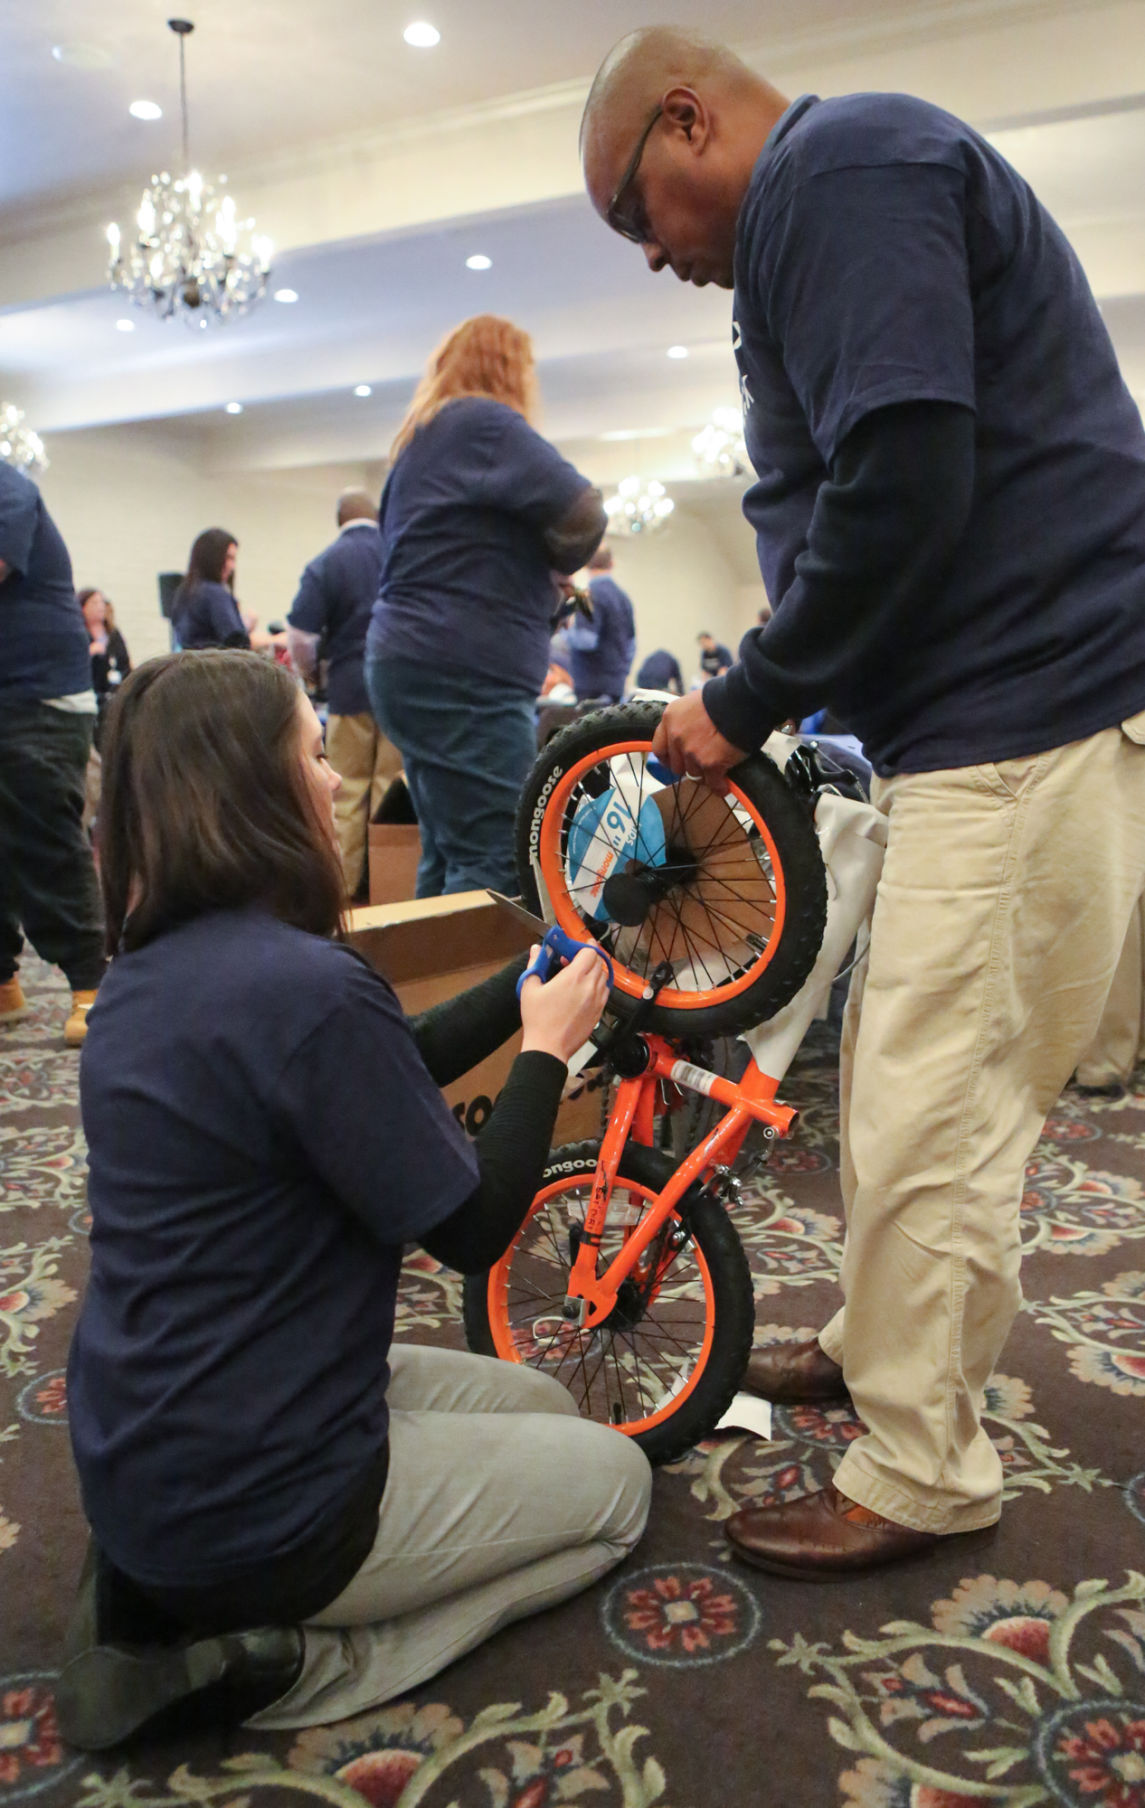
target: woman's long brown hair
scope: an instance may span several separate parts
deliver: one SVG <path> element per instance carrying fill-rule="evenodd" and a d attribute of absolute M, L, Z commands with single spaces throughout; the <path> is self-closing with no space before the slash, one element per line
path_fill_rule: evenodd
<path fill-rule="evenodd" d="M 481 397 L 498 401 L 510 407 L 534 424 L 539 404 L 531 338 L 506 318 L 480 314 L 461 323 L 440 342 L 430 359 L 390 449 L 390 457 L 393 462 L 419 428 L 433 418 L 448 402 L 464 397 Z"/>
<path fill-rule="evenodd" d="M 102 750 L 102 789 L 97 831 L 108 953 L 137 948 L 166 930 L 212 910 L 260 905 L 285 923 L 326 937 L 340 933 L 345 897 L 340 863 L 329 829 L 319 818 L 302 767 L 297 685 L 281 667 L 245 650 L 212 649 L 163 655 L 139 666 L 120 686 L 106 716 Z"/>
<path fill-rule="evenodd" d="M 201 583 L 207 581 L 221 583 L 227 554 L 231 546 L 237 547 L 238 543 L 234 535 L 222 528 L 211 528 L 200 533 L 192 544 L 187 571 L 177 589 L 172 605 L 174 611 L 190 598 Z"/>

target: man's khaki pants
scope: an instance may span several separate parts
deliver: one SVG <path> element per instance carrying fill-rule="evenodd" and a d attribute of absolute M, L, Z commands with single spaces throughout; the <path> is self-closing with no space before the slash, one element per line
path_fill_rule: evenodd
<path fill-rule="evenodd" d="M 844 1495 L 893 1520 L 924 1531 L 953 1532 L 988 1525 L 1000 1515 L 1003 1468 L 980 1422 L 986 1385 L 1021 1302 L 1019 1215 L 1025 1168 L 1047 1114 L 1094 1035 L 1145 879 L 1145 712 L 1084 741 L 1007 763 L 876 780 L 872 800 L 888 819 L 887 855 L 874 910 L 869 958 L 851 988 L 841 1054 L 841 1181 L 847 1224 L 842 1276 L 845 1304 L 819 1336 L 823 1350 L 839 1364 L 868 1433 L 850 1446 L 834 1480 Z"/>
<path fill-rule="evenodd" d="M 343 781 L 334 801 L 335 822 L 347 894 L 352 900 L 366 875 L 368 825 L 389 786 L 402 770 L 402 756 L 369 714 L 343 716 L 331 714 L 326 725 L 326 754 Z"/>
<path fill-rule="evenodd" d="M 1128 1083 L 1136 1064 L 1145 1058 L 1145 899 L 1141 899 L 1133 914 L 1108 999 L 1094 1038 L 1077 1065 L 1077 1079 L 1083 1085 L 1097 1087 Z"/>

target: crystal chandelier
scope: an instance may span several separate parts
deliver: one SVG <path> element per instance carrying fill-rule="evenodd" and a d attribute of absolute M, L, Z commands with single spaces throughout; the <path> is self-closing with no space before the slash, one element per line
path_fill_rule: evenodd
<path fill-rule="evenodd" d="M 605 499 L 604 505 L 608 520 L 608 533 L 631 536 L 658 531 L 663 527 L 674 510 L 675 504 L 667 494 L 664 485 L 655 479 L 646 482 L 635 476 L 628 476 L 619 483 L 617 493 Z"/>
<path fill-rule="evenodd" d="M 724 406 L 714 410 L 711 420 L 692 440 L 692 449 L 696 459 L 707 475 L 726 477 L 739 477 L 749 470 L 749 461 L 744 439 L 742 415 L 737 408 Z"/>
<path fill-rule="evenodd" d="M 110 249 L 109 278 L 112 287 L 124 290 L 134 305 L 153 308 L 163 320 L 178 315 L 190 326 L 202 328 L 243 313 L 266 294 L 273 246 L 268 238 L 253 235 L 253 220 L 239 221 L 233 197 L 225 191 L 225 175 L 212 184 L 190 166 L 184 54 L 185 39 L 195 27 L 187 20 L 171 19 L 168 26 L 178 36 L 184 173 L 176 178 L 166 171 L 154 176 L 143 194 L 133 230 L 126 239 L 115 222 L 106 229 Z"/>
<path fill-rule="evenodd" d="M 20 409 L 9 403 L 0 403 L 0 459 L 20 470 L 27 472 L 34 468 L 45 469 L 49 462 L 40 436 L 24 425 L 25 417 Z"/>

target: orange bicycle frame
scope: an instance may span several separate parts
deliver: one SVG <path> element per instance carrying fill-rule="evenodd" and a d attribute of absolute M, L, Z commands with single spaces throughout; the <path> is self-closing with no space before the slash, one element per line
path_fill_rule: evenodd
<path fill-rule="evenodd" d="M 672 1045 L 660 1036 L 644 1034 L 649 1064 L 639 1076 L 621 1080 L 600 1153 L 580 1244 L 569 1274 L 564 1311 L 570 1321 L 590 1328 L 603 1322 L 614 1308 L 621 1283 L 630 1275 L 690 1187 L 721 1162 L 733 1163 L 753 1122 L 785 1138 L 798 1115 L 793 1108 L 775 1102 L 777 1083 L 762 1072 L 753 1060 L 737 1083 L 681 1060 Z M 602 1274 L 597 1275 L 597 1257 L 623 1149 L 630 1139 L 645 1145 L 652 1145 L 658 1091 L 665 1084 L 711 1096 L 730 1108 L 716 1126 L 681 1163 Z"/>

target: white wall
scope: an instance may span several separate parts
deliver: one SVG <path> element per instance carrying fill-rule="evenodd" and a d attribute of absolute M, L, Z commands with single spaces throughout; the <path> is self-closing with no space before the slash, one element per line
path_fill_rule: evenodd
<path fill-rule="evenodd" d="M 287 614 L 303 565 L 334 537 L 336 496 L 347 486 L 374 482 L 364 466 L 338 466 L 267 473 L 212 473 L 192 444 L 168 438 L 155 427 L 134 426 L 53 435 L 50 467 L 38 479 L 46 501 L 71 553 L 76 587 L 96 586 L 109 594 L 134 663 L 170 648 L 168 625 L 159 613 L 157 573 L 184 570 L 192 540 L 205 528 L 218 525 L 235 534 L 239 544 L 235 593 L 243 608 L 257 612 L 262 625 Z"/>
<path fill-rule="evenodd" d="M 637 626 L 637 651 L 632 675 L 647 654 L 663 646 L 676 656 L 687 684 L 696 673 L 699 665 L 698 633 L 707 630 L 734 652 L 742 633 L 752 624 L 764 598 L 761 584 L 757 600 L 744 601 L 751 588 L 744 586 L 721 535 L 704 519 L 679 504 L 668 525 L 657 535 L 612 541 L 615 578 L 632 598 Z"/>

